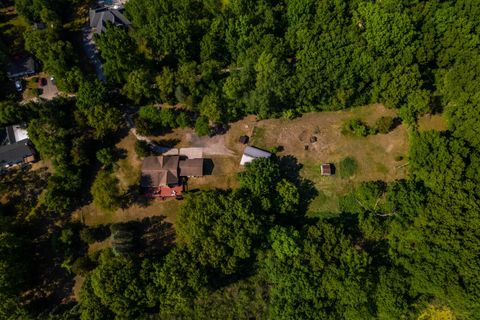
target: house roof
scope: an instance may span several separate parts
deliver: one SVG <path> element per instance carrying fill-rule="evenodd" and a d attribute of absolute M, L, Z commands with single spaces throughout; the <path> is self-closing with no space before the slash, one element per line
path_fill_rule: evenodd
<path fill-rule="evenodd" d="M 30 56 L 26 56 L 24 57 L 20 57 L 13 60 L 7 65 L 7 75 L 10 79 L 27 75 L 35 74 L 36 72 L 36 64 L 34 59 Z"/>
<path fill-rule="evenodd" d="M 145 158 L 142 164 L 142 168 L 141 187 L 153 187 L 164 186 L 178 183 L 178 170 L 179 156 L 151 156 L 146 158 Z"/>
<path fill-rule="evenodd" d="M 27 139 L 28 139 L 28 133 L 26 129 L 25 125 L 13 125 L 6 128 L 7 136 L 10 144 Z"/>
<path fill-rule="evenodd" d="M 100 8 L 90 9 L 89 15 L 90 21 L 90 27 L 95 29 L 95 33 L 101 33 L 106 31 L 107 24 L 109 22 L 116 26 L 125 26 L 127 27 L 131 25 L 131 23 L 123 14 L 123 8 L 118 8 L 98 7 Z"/>
<path fill-rule="evenodd" d="M 200 158 L 196 158 L 198 159 L 192 159 L 182 160 L 179 162 L 180 176 L 192 177 L 193 176 L 197 177 L 199 176 L 203 176 L 203 168 L 204 160 Z"/>
<path fill-rule="evenodd" d="M 25 158 L 33 156 L 34 154 L 33 150 L 30 147 L 28 143 L 29 139 L 25 139 L 8 145 L 0 146 L 0 166 L 8 166 L 16 164 L 23 163 Z"/>
<path fill-rule="evenodd" d="M 180 156 L 151 156 L 144 159 L 142 166 L 141 186 L 148 188 L 178 184 L 180 176 L 203 176 L 203 159 L 192 159 L 180 160 Z"/>
<path fill-rule="evenodd" d="M 244 150 L 240 164 L 243 165 L 252 161 L 258 158 L 269 158 L 272 154 L 268 152 L 251 146 L 247 146 Z"/>

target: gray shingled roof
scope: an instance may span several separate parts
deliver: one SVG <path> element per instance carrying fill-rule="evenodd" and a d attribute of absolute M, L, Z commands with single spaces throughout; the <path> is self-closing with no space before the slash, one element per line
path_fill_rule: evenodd
<path fill-rule="evenodd" d="M 28 144 L 29 139 L 25 139 L 18 142 L 0 147 L 0 165 L 2 166 L 18 164 L 24 162 L 24 158 L 28 157 L 33 155 L 34 153 Z"/>
<path fill-rule="evenodd" d="M 153 187 L 164 186 L 168 185 L 177 184 L 179 180 L 178 176 L 179 156 L 151 156 L 145 158 L 142 164 L 141 187 Z"/>
<path fill-rule="evenodd" d="M 7 75 L 9 79 L 31 75 L 32 75 L 36 73 L 36 64 L 35 60 L 31 57 L 21 57 L 10 62 L 7 66 Z"/>
<path fill-rule="evenodd" d="M 191 177 L 198 177 L 203 176 L 203 169 L 204 159 L 199 158 L 197 159 L 192 159 L 180 160 L 179 165 L 180 172 L 179 174 L 180 176 Z"/>
<path fill-rule="evenodd" d="M 113 8 L 101 7 L 94 9 L 90 9 L 89 15 L 90 21 L 90 27 L 94 29 L 96 33 L 101 33 L 106 31 L 107 24 L 109 22 L 116 26 L 123 26 L 127 27 L 131 25 L 131 23 L 123 14 L 123 9 L 121 8 L 117 9 Z"/>

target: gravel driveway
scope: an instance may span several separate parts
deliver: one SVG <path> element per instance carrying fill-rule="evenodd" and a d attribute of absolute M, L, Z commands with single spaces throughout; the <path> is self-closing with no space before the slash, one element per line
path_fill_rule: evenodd
<path fill-rule="evenodd" d="M 49 77 L 46 77 L 47 84 L 45 86 L 41 87 L 42 91 L 43 91 L 40 97 L 47 100 L 51 100 L 58 95 L 58 90 L 56 86 Z"/>
<path fill-rule="evenodd" d="M 232 151 L 225 146 L 225 135 L 219 135 L 211 137 L 206 136 L 204 137 L 199 137 L 196 135 L 191 133 L 185 134 L 185 139 L 189 144 L 190 147 L 198 147 L 203 148 L 204 155 L 219 155 L 232 156 L 236 154 Z"/>

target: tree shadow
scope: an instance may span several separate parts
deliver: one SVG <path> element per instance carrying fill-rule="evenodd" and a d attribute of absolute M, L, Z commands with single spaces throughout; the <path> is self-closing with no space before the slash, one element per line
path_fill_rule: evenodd
<path fill-rule="evenodd" d="M 87 245 L 80 240 L 79 231 L 83 226 L 79 223 L 68 223 L 66 218 L 59 216 L 51 217 L 52 213 L 43 211 L 36 215 L 26 227 L 32 243 L 29 255 L 32 270 L 29 285 L 29 289 L 24 292 L 23 297 L 25 306 L 30 310 L 37 314 L 45 310 L 51 310 L 57 306 L 63 305 L 72 301 L 72 291 L 74 284 L 73 274 L 68 269 L 67 265 L 71 265 L 75 259 L 85 255 L 87 251 Z M 72 233 L 66 232 L 67 236 L 64 234 L 67 229 Z"/>
<path fill-rule="evenodd" d="M 162 147 L 171 148 L 173 148 L 182 140 L 178 139 L 160 139 L 154 141 L 155 143 Z"/>
<path fill-rule="evenodd" d="M 284 222 L 299 225 L 306 223 L 304 219 L 312 200 L 319 195 L 314 183 L 310 180 L 301 177 L 300 172 L 303 167 L 302 163 L 299 163 L 297 158 L 291 155 L 281 157 L 277 159 L 280 167 L 280 171 L 283 178 L 295 184 L 297 187 L 299 194 L 299 201 L 297 214 L 293 216 L 279 218 Z"/>
<path fill-rule="evenodd" d="M 111 226 L 112 238 L 112 248 L 116 254 L 125 255 L 129 255 L 133 254 L 142 257 L 157 257 L 165 255 L 174 245 L 175 237 L 175 231 L 172 224 L 165 221 L 166 216 L 153 216 L 144 218 L 140 221 L 132 221 L 124 223 L 119 223 Z"/>
<path fill-rule="evenodd" d="M 402 120 L 401 118 L 397 116 L 398 117 L 394 117 L 392 123 L 391 128 L 390 126 L 389 132 L 394 130 L 399 126 L 402 124 Z"/>
<path fill-rule="evenodd" d="M 127 155 L 127 150 L 122 148 L 114 148 L 114 153 L 115 161 L 117 161 L 121 159 L 126 159 Z"/>
<path fill-rule="evenodd" d="M 218 135 L 223 135 L 230 129 L 230 125 L 228 124 L 218 124 L 211 128 L 210 127 L 209 136 L 212 137 Z"/>

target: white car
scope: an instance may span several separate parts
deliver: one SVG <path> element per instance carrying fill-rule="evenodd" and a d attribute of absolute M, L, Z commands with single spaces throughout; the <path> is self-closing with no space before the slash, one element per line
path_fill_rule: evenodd
<path fill-rule="evenodd" d="M 15 83 L 15 87 L 18 92 L 21 92 L 23 89 L 22 81 L 20 80 L 16 80 Z"/>

